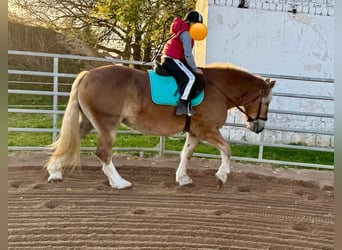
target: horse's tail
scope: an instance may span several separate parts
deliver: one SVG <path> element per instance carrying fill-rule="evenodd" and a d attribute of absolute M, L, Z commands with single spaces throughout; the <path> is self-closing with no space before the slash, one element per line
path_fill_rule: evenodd
<path fill-rule="evenodd" d="M 63 167 L 76 167 L 80 165 L 80 135 L 79 116 L 80 110 L 78 101 L 77 97 L 78 87 L 79 83 L 88 71 L 81 71 L 76 78 L 73 83 L 69 99 L 64 115 L 60 132 L 57 139 L 54 143 L 49 146 L 53 152 L 46 166 L 48 166 L 56 161 Z"/>

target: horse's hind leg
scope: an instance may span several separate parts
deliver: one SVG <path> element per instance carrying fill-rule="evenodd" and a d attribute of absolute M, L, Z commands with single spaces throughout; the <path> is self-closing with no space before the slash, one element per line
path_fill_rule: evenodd
<path fill-rule="evenodd" d="M 87 117 L 81 112 L 80 113 L 80 138 L 84 138 L 91 130 L 92 128 L 93 130 L 93 126 Z"/>
<path fill-rule="evenodd" d="M 187 133 L 186 141 L 182 150 L 180 157 L 180 163 L 178 168 L 176 172 L 176 180 L 179 184 L 181 186 L 187 186 L 192 185 L 192 179 L 188 176 L 187 172 L 187 168 L 194 150 L 199 141 L 199 139 L 191 134 Z"/>
<path fill-rule="evenodd" d="M 48 171 L 49 173 L 48 182 L 58 182 L 62 180 L 62 174 L 63 166 L 68 164 L 65 162 L 68 162 L 65 157 L 54 157 L 54 160 L 50 160 L 48 165 L 47 166 Z M 86 117 L 81 111 L 79 114 L 79 126 L 79 130 L 80 138 L 83 138 L 93 127 L 89 120 Z"/>
<path fill-rule="evenodd" d="M 128 188 L 132 186 L 132 184 L 126 180 L 122 178 L 116 169 L 112 161 L 112 146 L 115 138 L 116 132 L 116 128 L 112 132 L 100 131 L 99 132 L 99 144 L 95 153 L 97 157 L 98 157 L 102 164 L 102 169 L 104 173 L 108 178 L 110 186 L 117 189 L 123 189 Z"/>

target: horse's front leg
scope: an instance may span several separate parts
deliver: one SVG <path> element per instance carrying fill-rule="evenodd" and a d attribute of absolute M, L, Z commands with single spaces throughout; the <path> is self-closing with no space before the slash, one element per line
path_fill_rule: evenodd
<path fill-rule="evenodd" d="M 225 147 L 225 150 L 220 150 L 221 154 L 222 162 L 218 170 L 215 175 L 219 181 L 221 185 L 227 182 L 228 175 L 230 172 L 230 146 L 228 143 Z"/>
<path fill-rule="evenodd" d="M 221 164 L 218 170 L 215 175 L 219 181 L 221 185 L 227 182 L 228 175 L 230 172 L 230 164 L 231 150 L 230 145 L 226 142 L 218 130 L 215 133 L 208 135 L 207 140 L 209 143 L 215 146 L 220 150 L 221 156 Z"/>
<path fill-rule="evenodd" d="M 198 138 L 188 133 L 187 134 L 187 135 L 185 143 L 180 156 L 180 163 L 178 168 L 176 172 L 176 180 L 179 184 L 181 186 L 191 186 L 193 182 L 191 178 L 188 176 L 187 172 L 187 168 L 194 150 L 199 141 Z"/>

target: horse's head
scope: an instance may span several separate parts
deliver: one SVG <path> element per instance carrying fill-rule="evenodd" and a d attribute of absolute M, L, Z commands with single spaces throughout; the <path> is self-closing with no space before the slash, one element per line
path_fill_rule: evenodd
<path fill-rule="evenodd" d="M 272 98 L 272 90 L 275 85 L 275 81 L 268 79 L 265 80 L 259 76 L 252 74 L 245 70 L 230 64 L 225 64 L 215 63 L 202 68 L 207 83 L 208 83 L 214 86 L 222 95 L 228 99 L 228 109 L 235 107 L 239 109 L 246 116 L 247 122 L 247 128 L 255 133 L 259 133 L 263 131 L 267 118 L 269 106 Z"/>
<path fill-rule="evenodd" d="M 250 101 L 244 105 L 243 106 L 247 120 L 247 128 L 252 131 L 256 133 L 259 133 L 263 131 L 267 118 L 269 106 L 270 103 L 272 98 L 272 89 L 275 85 L 275 81 L 270 81 L 270 79 L 266 79 L 264 82 L 262 89 L 261 88 L 260 93 L 254 100 Z"/>

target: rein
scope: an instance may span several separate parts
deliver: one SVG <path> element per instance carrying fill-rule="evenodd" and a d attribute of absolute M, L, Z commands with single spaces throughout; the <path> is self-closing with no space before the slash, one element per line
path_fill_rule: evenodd
<path fill-rule="evenodd" d="M 267 121 L 267 118 L 260 117 L 262 102 L 262 100 L 260 101 L 257 115 L 254 119 L 241 108 L 239 107 L 242 105 L 239 105 L 231 98 L 217 85 L 211 81 L 210 82 L 207 78 L 207 82 L 212 85 L 221 92 L 221 94 L 225 97 L 231 102 L 232 102 L 237 109 L 248 117 L 247 122 L 252 122 L 256 120 L 262 120 Z M 244 104 L 242 106 L 246 105 L 251 102 L 262 96 L 265 96 L 266 89 L 266 85 L 264 82 L 264 87 L 263 92 L 250 100 Z"/>

